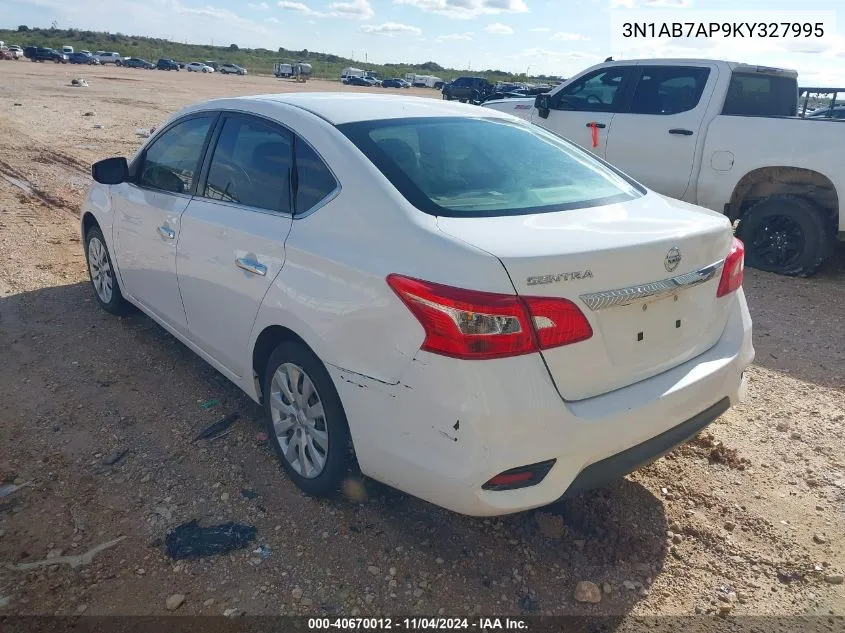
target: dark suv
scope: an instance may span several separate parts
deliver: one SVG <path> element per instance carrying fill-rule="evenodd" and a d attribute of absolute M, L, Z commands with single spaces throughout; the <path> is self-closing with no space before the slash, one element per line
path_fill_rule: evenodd
<path fill-rule="evenodd" d="M 56 63 L 68 63 L 68 56 L 51 48 L 45 48 L 29 46 L 24 49 L 24 56 L 32 61 L 42 62 L 45 61 L 52 61 Z"/>
<path fill-rule="evenodd" d="M 444 85 L 442 91 L 443 100 L 452 100 L 479 102 L 483 101 L 489 93 L 493 92 L 493 86 L 484 77 L 459 77 L 452 82 Z"/>
<path fill-rule="evenodd" d="M 171 59 L 167 58 L 163 58 L 158 60 L 156 64 L 156 68 L 160 70 L 166 70 L 168 71 L 173 70 L 180 71 L 180 65 L 175 61 Z"/>

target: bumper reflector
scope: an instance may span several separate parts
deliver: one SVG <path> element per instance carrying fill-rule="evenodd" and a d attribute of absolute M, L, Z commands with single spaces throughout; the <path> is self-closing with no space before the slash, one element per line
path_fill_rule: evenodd
<path fill-rule="evenodd" d="M 505 471 L 493 477 L 482 486 L 482 489 L 497 491 L 510 490 L 528 487 L 539 484 L 545 477 L 554 465 L 556 460 L 552 459 L 544 462 L 516 468 Z"/>

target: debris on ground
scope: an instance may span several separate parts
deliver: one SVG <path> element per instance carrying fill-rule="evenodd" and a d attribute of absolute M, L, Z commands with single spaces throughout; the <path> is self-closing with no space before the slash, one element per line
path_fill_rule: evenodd
<path fill-rule="evenodd" d="M 89 85 L 87 81 L 85 79 L 81 78 L 75 78 L 71 80 L 71 86 L 80 87 L 88 87 Z"/>
<path fill-rule="evenodd" d="M 103 129 L 104 127 L 103 125 L 98 123 L 93 126 L 95 130 L 96 129 Z"/>
<path fill-rule="evenodd" d="M 165 605 L 168 611 L 174 611 L 178 609 L 184 602 L 187 597 L 183 594 L 177 594 L 170 595 L 166 600 Z"/>
<path fill-rule="evenodd" d="M 0 608 L 3 608 L 9 605 L 11 601 L 11 596 L 0 596 Z"/>
<path fill-rule="evenodd" d="M 196 437 L 195 441 L 203 439 L 211 439 L 218 435 L 227 429 L 238 420 L 240 416 L 236 411 L 228 414 L 221 419 L 204 428 Z"/>
<path fill-rule="evenodd" d="M 271 548 L 267 544 L 261 545 L 251 552 L 257 556 L 251 560 L 255 564 L 259 564 L 271 556 L 272 552 Z"/>
<path fill-rule="evenodd" d="M 219 405 L 220 403 L 219 399 L 210 399 L 200 403 L 200 407 L 204 410 L 209 410 Z"/>
<path fill-rule="evenodd" d="M 105 466 L 111 466 L 116 464 L 122 460 L 129 452 L 128 448 L 123 450 L 115 452 L 103 459 L 102 464 Z"/>
<path fill-rule="evenodd" d="M 259 495 L 255 491 L 247 489 L 242 489 L 241 494 L 244 498 L 249 499 L 254 499 L 258 497 Z"/>
<path fill-rule="evenodd" d="M 88 111 L 83 114 L 84 117 L 88 117 L 95 116 L 95 112 L 91 111 Z"/>
<path fill-rule="evenodd" d="M 118 544 L 126 538 L 126 536 L 122 536 L 113 540 L 101 544 L 80 555 L 64 556 L 58 556 L 39 561 L 24 563 L 10 563 L 5 566 L 12 571 L 26 571 L 36 569 L 42 567 L 50 567 L 54 565 L 67 564 L 72 568 L 91 564 L 95 556 L 99 553 Z"/>
<path fill-rule="evenodd" d="M 224 554 L 236 549 L 243 549 L 255 538 L 257 531 L 256 527 L 231 522 L 214 526 L 200 527 L 197 520 L 179 526 L 166 536 L 166 552 L 172 558 L 177 560 Z"/>
<path fill-rule="evenodd" d="M 596 604 L 601 602 L 602 596 L 602 591 L 595 583 L 588 581 L 580 581 L 576 586 L 574 596 L 575 600 L 579 602 Z"/>
<path fill-rule="evenodd" d="M 25 487 L 31 486 L 32 481 L 30 481 L 17 485 L 8 485 L 0 487 L 0 498 L 4 498 Z"/>
<path fill-rule="evenodd" d="M 137 128 L 135 134 L 136 132 L 136 135 L 143 138 L 147 138 L 151 136 L 151 131 L 143 128 Z"/>
<path fill-rule="evenodd" d="M 263 432 L 259 432 L 255 434 L 255 440 L 259 442 L 266 442 L 268 439 L 268 435 Z"/>

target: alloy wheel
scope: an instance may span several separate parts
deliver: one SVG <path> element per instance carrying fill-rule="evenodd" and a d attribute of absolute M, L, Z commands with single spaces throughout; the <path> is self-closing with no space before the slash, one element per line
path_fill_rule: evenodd
<path fill-rule="evenodd" d="M 776 215 L 768 218 L 758 229 L 754 236 L 750 246 L 755 258 L 780 269 L 788 267 L 800 259 L 803 253 L 805 240 L 803 231 L 800 225 L 791 218 L 781 215 Z"/>
<path fill-rule="evenodd" d="M 113 295 L 113 276 L 106 249 L 104 245 L 98 237 L 92 237 L 89 242 L 88 247 L 88 262 L 91 278 L 97 295 L 102 302 L 107 304 L 111 302 Z"/>

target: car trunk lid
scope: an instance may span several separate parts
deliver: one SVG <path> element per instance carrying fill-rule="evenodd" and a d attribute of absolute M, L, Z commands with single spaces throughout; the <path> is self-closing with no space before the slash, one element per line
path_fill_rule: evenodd
<path fill-rule="evenodd" d="M 729 307 L 728 298 L 716 299 L 723 261 L 733 240 L 729 222 L 720 214 L 650 193 L 635 200 L 619 204 L 550 213 L 481 218 L 439 217 L 438 228 L 495 256 L 502 262 L 519 296 L 564 297 L 580 307 L 594 331 L 589 340 L 541 351 L 562 398 L 569 400 L 584 399 L 632 384 L 668 370 L 704 352 L 718 341 L 726 325 Z"/>

